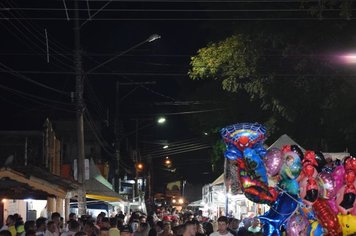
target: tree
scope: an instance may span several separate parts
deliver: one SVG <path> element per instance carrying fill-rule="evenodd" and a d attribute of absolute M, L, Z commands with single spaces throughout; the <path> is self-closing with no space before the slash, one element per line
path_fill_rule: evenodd
<path fill-rule="evenodd" d="M 356 128 L 351 117 L 355 114 L 355 103 L 348 103 L 347 106 L 341 106 L 349 99 L 353 99 L 353 89 L 346 77 L 339 76 L 346 73 L 344 69 L 336 66 L 328 57 L 323 56 L 327 50 L 338 48 L 336 46 L 351 44 L 353 33 L 347 30 L 353 27 L 352 23 L 340 24 L 328 24 L 321 22 L 306 25 L 305 22 L 285 25 L 281 23 L 267 25 L 262 24 L 252 30 L 246 29 L 218 42 L 211 43 L 198 51 L 196 56 L 192 57 L 189 75 L 192 80 L 214 80 L 220 83 L 215 89 L 222 90 L 231 95 L 240 96 L 245 93 L 254 104 L 258 103 L 260 108 L 267 117 L 262 122 L 269 124 L 269 128 L 276 136 L 286 132 L 291 135 L 307 148 L 327 150 L 328 146 L 332 150 L 344 148 L 345 142 L 351 142 L 355 139 Z M 239 101 L 235 99 L 235 108 L 232 104 L 231 109 L 239 109 Z M 335 134 L 344 138 L 335 141 Z M 229 120 L 229 118 L 219 116 L 220 120 Z M 246 109 L 251 103 L 243 104 Z M 339 114 L 353 114 L 343 116 Z"/>

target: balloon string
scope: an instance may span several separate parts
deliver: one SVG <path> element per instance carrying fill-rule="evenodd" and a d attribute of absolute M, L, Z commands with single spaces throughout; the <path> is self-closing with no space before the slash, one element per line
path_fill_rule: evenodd
<path fill-rule="evenodd" d="M 292 215 L 296 210 L 291 211 L 293 212 L 287 213 L 281 213 L 277 211 L 277 210 L 272 207 L 269 209 L 271 209 L 278 214 L 283 216 L 288 215 Z"/>
<path fill-rule="evenodd" d="M 299 201 L 299 200 L 296 199 L 283 189 L 278 186 L 276 186 L 277 189 L 283 192 L 287 195 L 293 200 L 299 204 L 303 207 L 305 207 L 305 204 L 304 203 Z"/>

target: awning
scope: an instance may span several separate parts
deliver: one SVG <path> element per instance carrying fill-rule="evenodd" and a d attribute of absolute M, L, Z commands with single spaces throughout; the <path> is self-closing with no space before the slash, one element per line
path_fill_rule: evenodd
<path fill-rule="evenodd" d="M 126 201 L 125 199 L 116 192 L 113 189 L 112 185 L 103 177 L 98 169 L 95 164 L 93 160 L 90 160 L 89 172 L 90 174 L 90 179 L 85 182 L 86 193 L 86 197 L 92 199 L 111 202 Z"/>
<path fill-rule="evenodd" d="M 19 167 L 15 168 L 5 167 L 0 169 L 0 197 L 4 198 L 19 199 L 24 199 L 28 198 L 37 199 L 45 199 L 49 196 L 53 196 L 61 198 L 66 198 L 69 192 L 74 190 L 79 186 L 75 183 L 70 181 L 64 180 L 59 176 L 54 175 L 44 170 L 34 166 L 28 166 L 24 167 Z"/>
<path fill-rule="evenodd" d="M 224 182 L 224 173 L 220 175 L 211 185 L 213 186 L 221 184 L 225 183 Z"/>
<path fill-rule="evenodd" d="M 301 149 L 304 154 L 305 150 L 304 148 L 303 148 L 296 142 L 286 134 L 285 134 L 281 136 L 267 149 L 274 148 L 282 149 L 284 145 L 296 145 Z"/>
<path fill-rule="evenodd" d="M 205 206 L 202 204 L 202 200 L 200 200 L 192 202 L 187 206 L 192 207 L 196 207 Z"/>

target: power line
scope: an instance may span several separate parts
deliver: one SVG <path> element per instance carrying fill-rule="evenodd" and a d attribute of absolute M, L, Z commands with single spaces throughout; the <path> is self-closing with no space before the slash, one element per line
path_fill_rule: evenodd
<path fill-rule="evenodd" d="M 328 17 L 330 18 L 323 17 L 322 19 L 315 17 L 299 17 L 301 18 L 296 17 L 292 18 L 293 17 L 275 17 L 247 18 L 249 17 L 243 18 L 172 18 L 126 18 L 97 18 L 92 21 L 222 21 L 220 22 L 227 21 L 344 21 L 355 20 L 356 18 L 354 17 L 347 18 L 347 19 L 339 17 Z M 65 20 L 64 18 L 52 17 L 27 17 L 29 18 L 21 17 L 17 18 L 11 17 L 1 17 L 0 20 L 3 21 L 19 20 L 24 21 L 32 20 L 41 21 L 61 21 Z M 86 18 L 70 18 L 73 20 L 86 20 Z"/>
<path fill-rule="evenodd" d="M 22 79 L 26 81 L 39 86 L 55 92 L 60 93 L 60 94 L 69 96 L 69 93 L 67 92 L 62 91 L 55 88 L 51 87 L 47 85 L 34 80 L 22 74 L 17 71 L 14 70 L 8 66 L 0 62 L 0 65 L 7 69 L 8 70 L 4 70 L 0 68 L 1 71 L 10 73 L 18 78 Z"/>
<path fill-rule="evenodd" d="M 27 93 L 14 89 L 7 87 L 3 85 L 0 85 L 0 88 L 25 99 L 33 102 L 39 104 L 50 107 L 51 108 L 68 112 L 75 112 L 74 109 L 72 110 L 68 108 L 63 108 L 56 106 L 53 105 L 53 103 L 57 104 L 58 105 L 72 105 L 70 104 L 63 103 L 58 101 L 45 98 L 41 97 L 31 94 Z M 46 103 L 44 102 L 48 102 L 51 104 Z"/>
<path fill-rule="evenodd" d="M 35 34 L 23 23 L 20 21 L 18 21 L 20 25 L 24 30 L 19 29 L 15 24 L 11 23 L 16 30 L 22 35 L 24 36 L 34 45 L 41 51 L 45 53 L 47 53 L 44 47 L 38 45 L 36 41 L 30 40 L 32 39 L 23 32 L 27 32 L 26 31 L 36 40 L 44 46 L 46 45 L 45 40 L 45 39 L 42 40 L 38 35 L 41 35 L 42 35 L 42 31 L 40 31 L 34 30 L 39 34 L 37 35 Z M 70 66 L 64 62 L 58 59 L 56 60 L 61 63 L 61 64 L 70 68 L 72 67 Z M 16 17 L 14 14 L 10 13 L 12 16 Z M 50 49 L 56 52 L 57 52 L 56 50 Z M 19 15 L 21 14 L 19 13 L 18 13 Z"/>
<path fill-rule="evenodd" d="M 144 8 L 146 9 L 133 8 L 121 9 L 123 8 L 111 9 L 95 9 L 91 8 L 91 10 L 96 10 L 104 12 L 309 12 L 311 9 L 301 8 L 293 8 L 271 9 L 162 9 L 154 8 L 156 9 Z M 63 8 L 16 8 L 6 7 L 4 8 L 0 8 L 0 11 L 14 11 L 18 10 L 27 11 L 63 11 Z M 338 9 L 323 9 L 322 12 L 336 12 L 341 11 Z M 76 9 L 69 9 L 68 7 L 67 11 L 75 11 Z M 78 9 L 80 11 L 86 11 L 89 9 Z M 351 11 L 355 11 L 356 9 L 348 9 Z"/>

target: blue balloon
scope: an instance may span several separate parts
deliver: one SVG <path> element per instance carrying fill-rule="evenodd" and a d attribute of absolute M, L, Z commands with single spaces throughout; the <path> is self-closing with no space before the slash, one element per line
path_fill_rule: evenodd
<path fill-rule="evenodd" d="M 225 157 L 230 160 L 237 160 L 238 158 L 242 158 L 243 156 L 242 152 L 232 145 L 230 143 L 227 147 L 227 149 L 224 154 Z"/>
<path fill-rule="evenodd" d="M 246 148 L 243 153 L 246 161 L 246 164 L 249 168 L 250 169 L 254 170 L 256 178 L 268 185 L 267 171 L 266 170 L 263 160 L 257 153 L 254 149 Z"/>
<path fill-rule="evenodd" d="M 263 235 L 272 236 L 282 236 L 281 228 L 296 210 L 298 206 L 299 202 L 297 202 L 298 196 L 290 194 L 283 192 L 279 194 L 279 195 L 275 203 L 271 204 L 271 209 L 262 216 L 258 217 L 263 225 Z"/>

